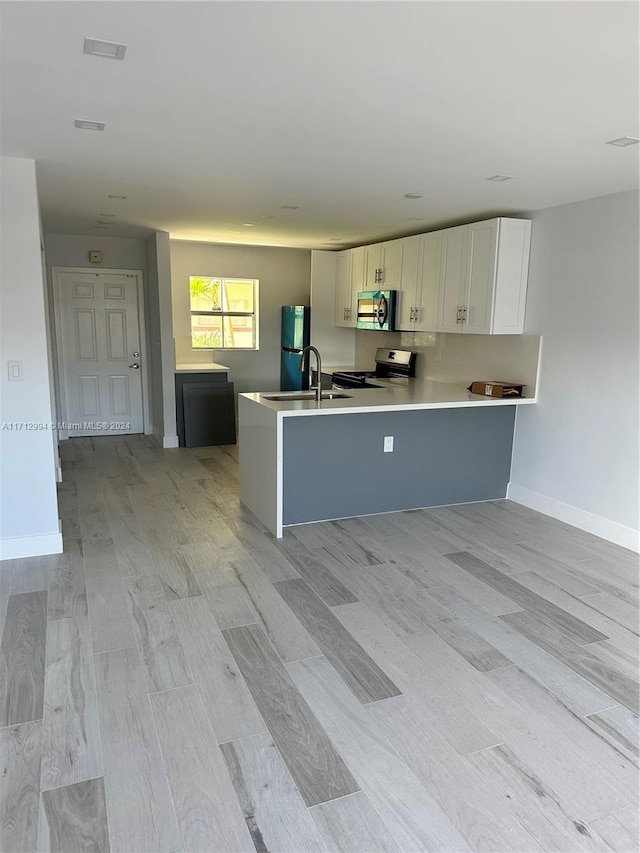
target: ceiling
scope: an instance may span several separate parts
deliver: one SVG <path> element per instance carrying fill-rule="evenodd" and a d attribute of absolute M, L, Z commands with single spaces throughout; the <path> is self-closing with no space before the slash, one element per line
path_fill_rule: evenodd
<path fill-rule="evenodd" d="M 44 228 L 48 232 L 137 238 L 164 229 L 177 239 L 334 249 L 500 214 L 515 214 L 637 188 L 639 145 L 621 148 L 603 144 L 619 136 L 638 136 L 638 6 L 636 2 L 232 2 L 21 2 L 2 2 L 2 155 L 36 159 Z M 85 36 L 127 44 L 124 61 L 84 55 Z M 104 132 L 75 129 L 75 118 L 106 122 Z M 501 183 L 485 180 L 498 173 L 514 177 Z M 407 192 L 423 193 L 421 199 L 405 199 Z"/>

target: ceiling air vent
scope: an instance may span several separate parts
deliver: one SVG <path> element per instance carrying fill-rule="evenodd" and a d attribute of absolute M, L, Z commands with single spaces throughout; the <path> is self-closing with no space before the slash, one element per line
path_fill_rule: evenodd
<path fill-rule="evenodd" d="M 618 147 L 625 147 L 639 143 L 640 139 L 638 138 L 627 136 L 611 140 L 605 143 L 611 145 Z"/>
<path fill-rule="evenodd" d="M 123 60 L 128 45 L 96 39 L 85 37 L 83 52 L 86 54 L 121 60 Z"/>
<path fill-rule="evenodd" d="M 104 131 L 105 127 L 105 122 L 100 122 L 85 120 L 80 120 L 76 119 L 74 122 L 74 127 L 80 129 L 100 131 Z"/>

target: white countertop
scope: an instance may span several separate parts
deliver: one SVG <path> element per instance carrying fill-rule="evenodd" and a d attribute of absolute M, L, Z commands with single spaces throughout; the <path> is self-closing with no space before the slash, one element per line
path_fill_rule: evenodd
<path fill-rule="evenodd" d="M 223 365 L 215 363 L 179 363 L 181 364 L 176 364 L 175 373 L 196 373 L 229 372 L 229 368 Z"/>
<path fill-rule="evenodd" d="M 392 380 L 385 380 L 385 386 L 377 389 L 349 389 L 341 393 L 349 394 L 349 398 L 324 400 L 319 404 L 314 400 L 296 400 L 276 401 L 265 399 L 266 396 L 287 393 L 280 392 L 247 393 L 240 395 L 271 410 L 279 416 L 301 416 L 407 410 L 535 404 L 536 398 L 515 398 L 503 399 L 487 397 L 470 393 L 464 385 L 434 380 Z M 287 392 L 294 396 L 298 392 Z"/>

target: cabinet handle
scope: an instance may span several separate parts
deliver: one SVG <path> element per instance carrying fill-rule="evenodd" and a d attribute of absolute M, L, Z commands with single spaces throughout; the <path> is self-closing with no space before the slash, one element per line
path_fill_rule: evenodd
<path fill-rule="evenodd" d="M 415 309 L 412 307 L 410 310 L 410 322 L 414 320 L 415 319 L 414 315 L 415 313 Z"/>

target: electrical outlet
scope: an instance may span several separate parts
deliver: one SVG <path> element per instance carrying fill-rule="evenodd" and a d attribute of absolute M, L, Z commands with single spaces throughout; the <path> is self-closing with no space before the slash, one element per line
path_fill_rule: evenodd
<path fill-rule="evenodd" d="M 394 436 L 384 436 L 384 452 L 387 453 L 393 452 L 394 448 Z"/>

